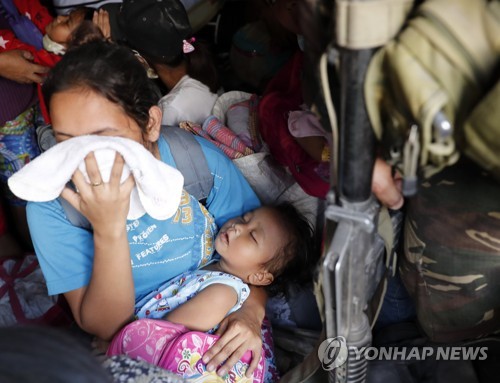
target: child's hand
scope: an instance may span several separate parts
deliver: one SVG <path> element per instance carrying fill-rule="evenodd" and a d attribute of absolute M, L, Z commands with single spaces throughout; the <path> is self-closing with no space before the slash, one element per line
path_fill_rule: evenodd
<path fill-rule="evenodd" d="M 95 24 L 99 27 L 103 34 L 106 39 L 111 39 L 111 31 L 109 19 L 109 14 L 106 10 L 102 9 L 100 9 L 94 12 L 92 21 Z"/>
<path fill-rule="evenodd" d="M 121 232 L 124 228 L 130 204 L 130 195 L 135 183 L 131 174 L 121 185 L 120 181 L 124 165 L 124 158 L 117 152 L 111 172 L 109 182 L 103 182 L 93 151 L 85 157 L 85 164 L 90 183 L 87 183 L 82 173 L 78 169 L 73 175 L 72 180 L 78 190 L 78 194 L 68 188 L 64 189 L 61 195 L 64 198 L 87 218 L 92 225 L 94 232 L 106 235 L 113 235 Z"/>

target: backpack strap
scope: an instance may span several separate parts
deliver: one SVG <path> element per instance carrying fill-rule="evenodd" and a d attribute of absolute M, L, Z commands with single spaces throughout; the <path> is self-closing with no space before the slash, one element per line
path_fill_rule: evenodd
<path fill-rule="evenodd" d="M 60 203 L 64 210 L 66 216 L 69 221 L 75 226 L 83 228 L 91 231 L 92 227 L 88 219 L 75 208 L 66 200 L 62 197 L 57 197 Z"/>
<path fill-rule="evenodd" d="M 162 126 L 161 131 L 163 136 L 169 145 L 171 153 L 175 162 L 177 169 L 184 175 L 184 189 L 204 205 L 208 196 L 213 186 L 213 177 L 209 169 L 207 161 L 200 145 L 193 134 L 175 126 Z M 63 198 L 58 197 L 67 218 L 74 226 L 80 227 L 88 230 L 92 230 L 90 223 L 83 214 L 82 214 Z M 68 186 L 73 187 L 71 181 Z"/>
<path fill-rule="evenodd" d="M 184 177 L 184 188 L 200 202 L 204 205 L 209 194 L 213 186 L 213 177 L 209 169 L 207 161 L 200 145 L 193 134 L 178 127 L 170 126 L 162 126 L 162 135 L 168 143 L 177 168 Z"/>

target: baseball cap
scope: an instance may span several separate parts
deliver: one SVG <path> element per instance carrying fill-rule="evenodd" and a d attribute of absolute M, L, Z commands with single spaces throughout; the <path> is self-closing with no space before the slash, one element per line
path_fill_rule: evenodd
<path fill-rule="evenodd" d="M 191 37 L 192 31 L 188 16 L 183 4 L 178 0 L 124 0 L 117 15 L 116 26 L 119 30 L 117 34 L 120 38 L 123 41 L 146 57 L 152 57 L 168 63 L 178 57 L 183 51 L 183 41 Z"/>

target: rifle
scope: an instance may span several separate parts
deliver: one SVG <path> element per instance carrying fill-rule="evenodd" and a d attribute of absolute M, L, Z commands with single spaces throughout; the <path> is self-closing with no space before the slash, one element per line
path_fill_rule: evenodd
<path fill-rule="evenodd" d="M 383 264 L 383 248 L 375 246 L 377 224 L 380 205 L 371 193 L 371 184 L 375 155 L 375 137 L 366 110 L 364 98 L 364 77 L 371 58 L 377 47 L 381 46 L 396 34 L 406 17 L 412 2 L 400 0 L 399 5 L 395 2 L 379 1 L 337 1 L 333 14 L 335 18 L 335 37 L 320 62 L 322 76 L 334 72 L 336 51 L 339 55 L 340 98 L 338 140 L 336 132 L 336 117 L 327 106 L 328 116 L 333 133 L 331 189 L 327 197 L 327 207 L 325 213 L 327 233 L 329 226 L 335 226 L 333 237 L 329 243 L 327 238 L 321 270 L 325 305 L 326 339 L 345 339 L 347 354 L 345 364 L 340 358 L 328 374 L 329 382 L 366 382 L 367 362 L 364 355 L 355 352 L 361 348 L 370 346 L 372 339 L 371 328 L 366 311 L 368 303 L 374 292 L 373 280 L 378 276 L 379 266 Z M 383 22 L 377 15 L 390 15 L 393 6 L 399 6 L 399 18 L 382 36 L 377 30 Z M 322 81 L 325 100 L 329 104 L 328 81 Z M 362 30 L 355 31 L 348 23 L 358 17 L 356 25 L 362 26 Z M 359 22 L 367 18 L 377 22 Z"/>

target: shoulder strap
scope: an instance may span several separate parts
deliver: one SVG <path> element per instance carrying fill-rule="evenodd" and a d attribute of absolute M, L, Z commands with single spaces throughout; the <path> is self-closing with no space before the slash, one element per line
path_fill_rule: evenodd
<path fill-rule="evenodd" d="M 72 224 L 74 226 L 80 227 L 88 230 L 92 230 L 92 226 L 86 217 L 76 209 L 66 200 L 60 196 L 58 199 L 65 213 L 66 217 Z M 72 182 L 68 182 L 67 186 L 74 189 Z"/>
<path fill-rule="evenodd" d="M 184 175 L 184 188 L 192 195 L 200 201 L 200 203 L 205 204 L 207 198 L 213 186 L 213 177 L 208 166 L 207 161 L 200 145 L 192 133 L 186 131 L 178 127 L 172 126 L 162 126 L 162 135 L 168 143 L 177 168 Z"/>

